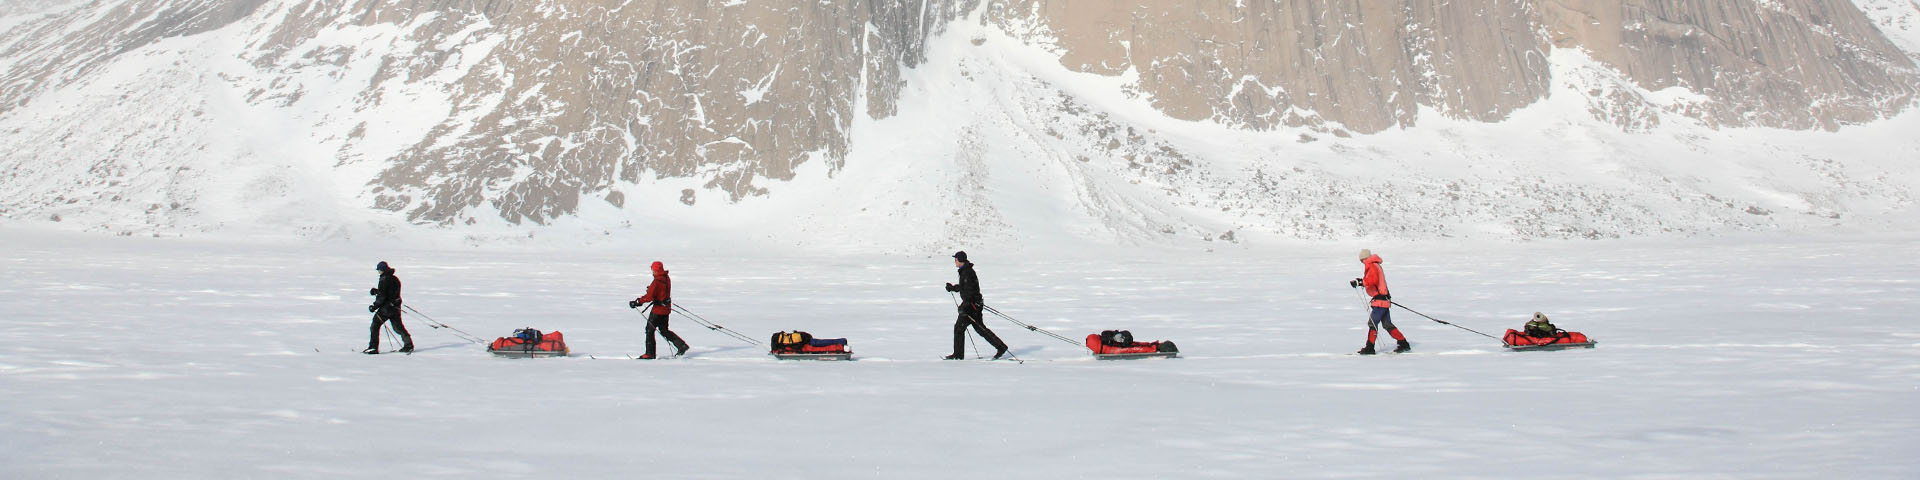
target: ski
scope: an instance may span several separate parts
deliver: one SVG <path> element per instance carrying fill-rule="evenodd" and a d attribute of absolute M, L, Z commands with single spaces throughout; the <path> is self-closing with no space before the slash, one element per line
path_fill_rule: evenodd
<path fill-rule="evenodd" d="M 627 355 L 627 358 L 637 360 L 664 360 L 683 359 L 690 358 L 690 355 L 657 356 L 653 358 L 643 358 L 643 356 L 637 356 Z"/>

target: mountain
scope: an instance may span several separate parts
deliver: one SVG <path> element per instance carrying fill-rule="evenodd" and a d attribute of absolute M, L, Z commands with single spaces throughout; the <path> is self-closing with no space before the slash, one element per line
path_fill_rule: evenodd
<path fill-rule="evenodd" d="M 0 13 L 0 217 L 127 234 L 266 230 L 319 238 L 437 231 L 480 238 L 683 228 L 786 244 L 921 250 L 960 244 L 1234 242 L 1296 239 L 1587 238 L 1712 234 L 1744 230 L 1909 229 L 1916 183 L 1913 105 L 1919 88 L 1913 23 L 1920 6 L 1906 0 L 1368 1 L 1306 0 L 1263 2 L 1038 1 L 434 1 L 104 0 L 84 3 L 22 2 Z"/>

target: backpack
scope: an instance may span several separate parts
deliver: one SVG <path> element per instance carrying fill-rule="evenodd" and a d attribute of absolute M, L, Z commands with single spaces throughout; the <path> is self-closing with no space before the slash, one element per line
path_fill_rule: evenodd
<path fill-rule="evenodd" d="M 1133 337 L 1130 331 L 1122 330 L 1109 330 L 1101 332 L 1100 337 L 1101 343 L 1108 346 L 1123 347 L 1131 347 L 1134 343 Z"/>
<path fill-rule="evenodd" d="M 801 331 L 794 331 L 792 332 L 778 332 L 772 335 L 770 343 L 776 347 L 787 347 L 810 344 L 813 336 L 809 333 Z"/>
<path fill-rule="evenodd" d="M 1551 323 L 1547 317 L 1540 313 L 1536 312 L 1532 320 L 1526 323 L 1523 329 L 1526 335 L 1533 337 L 1554 337 L 1559 333 L 1559 329 Z"/>
<path fill-rule="evenodd" d="M 527 343 L 540 343 L 543 335 L 539 330 L 529 327 L 525 328 L 514 330 L 513 337 L 522 340 Z"/>

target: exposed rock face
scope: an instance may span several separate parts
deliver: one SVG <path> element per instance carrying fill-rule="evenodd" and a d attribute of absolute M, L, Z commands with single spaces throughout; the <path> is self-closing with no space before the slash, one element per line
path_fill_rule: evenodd
<path fill-rule="evenodd" d="M 1201 2 L 1197 5 L 1145 0 L 1023 0 L 999 5 L 999 20 L 1018 26 L 1028 22 L 1055 39 L 1064 65 L 1077 70 L 1112 75 L 1138 70 L 1140 90 L 1161 110 L 1177 118 L 1214 121 L 1255 129 L 1335 122 L 1362 133 L 1412 125 L 1419 106 L 1468 120 L 1495 121 L 1546 96 L 1549 79 L 1548 47 L 1584 48 L 1649 91 L 1681 86 L 1713 100 L 1681 113 L 1720 125 L 1826 129 L 1880 118 L 1911 105 L 1915 91 L 1914 66 L 1853 4 L 1843 0 L 1723 1 L 1713 0 L 1374 1 L 1360 0 L 1295 0 L 1268 2 Z M 1614 98 L 1609 103 L 1643 102 L 1636 98 Z M 1601 112 L 1635 110 L 1614 104 Z M 1621 125 L 1642 124 L 1633 118 L 1621 118 Z"/>
<path fill-rule="evenodd" d="M 928 30 L 951 20 L 953 12 L 898 2 L 711 2 L 696 0 L 646 0 L 610 6 L 601 2 L 487 3 L 452 9 L 387 3 L 372 5 L 366 21 L 406 24 L 430 17 L 431 26 L 413 31 L 429 40 L 418 53 L 429 55 L 426 63 L 390 64 L 380 78 L 429 75 L 457 59 L 431 55 L 434 41 L 474 28 L 493 34 L 467 37 L 469 42 L 501 41 L 453 85 L 455 112 L 416 146 L 404 151 L 376 182 L 383 188 L 375 203 L 423 221 L 446 223 L 461 220 L 471 206 L 490 206 L 511 222 L 540 222 L 576 211 L 578 200 L 591 199 L 617 182 L 696 176 L 733 199 L 766 192 L 757 179 L 791 179 L 796 165 L 819 160 L 837 169 L 851 143 L 846 134 L 855 115 L 889 116 L 900 85 L 900 69 L 917 65 Z M 323 11 L 315 18 L 286 22 L 291 26 L 327 25 L 341 11 Z M 291 49 L 314 30 L 280 44 Z"/>
<path fill-rule="evenodd" d="M 495 215 L 511 223 L 546 223 L 598 201 L 626 208 L 678 208 L 715 193 L 733 201 L 767 193 L 768 180 L 790 180 L 806 161 L 839 170 L 848 157 L 853 119 L 895 115 L 909 70 L 924 62 L 928 41 L 956 21 L 978 22 L 1055 53 L 1069 70 L 1136 79 L 1123 89 L 1173 119 L 1209 121 L 1240 130 L 1301 129 L 1301 138 L 1366 134 L 1413 126 L 1423 109 L 1458 119 L 1494 122 L 1551 95 L 1550 54 L 1556 48 L 1581 48 L 1637 88 L 1589 91 L 1592 115 L 1629 130 L 1657 127 L 1662 118 L 1689 117 L 1715 126 L 1829 129 L 1886 117 L 1913 104 L 1916 87 L 1914 59 L 1891 43 L 1847 0 L 1313 0 L 1168 2 L 1149 0 L 750 0 L 509 1 L 487 0 L 101 0 L 40 17 L 11 17 L 0 29 L 0 120 L 44 95 L 97 76 L 105 66 L 164 41 L 222 31 L 244 69 L 223 67 L 199 79 L 244 90 L 249 107 L 311 109 L 316 95 L 348 103 L 307 119 L 339 165 L 380 165 L 357 201 L 427 224 L 466 225 Z M 431 105 L 440 110 L 404 112 L 431 118 L 431 126 L 396 149 L 372 146 L 400 105 Z M 670 198 L 635 198 L 618 185 L 697 178 L 699 187 Z M 18 150 L 0 155 L 12 178 L 42 175 L 36 155 L 72 155 Z M 143 162 L 132 146 L 88 159 L 104 171 L 140 170 Z M 35 126 L 34 134 L 65 139 L 87 122 L 67 128 Z M 1684 88 L 1683 100 L 1649 99 L 1640 92 Z M 1192 165 L 1191 154 L 1159 154 Z"/>
<path fill-rule="evenodd" d="M 1294 0 L 1236 5 L 1231 2 L 1203 2 L 1199 5 L 1143 0 L 1026 1 L 1011 2 L 1000 11 L 1008 23 L 1032 21 L 1057 40 L 1063 64 L 1076 70 L 1113 75 L 1132 69 L 1140 73 L 1139 92 L 1151 97 L 1155 106 L 1175 118 L 1206 120 L 1257 129 L 1336 122 L 1363 133 L 1412 124 L 1421 104 L 1470 119 L 1494 120 L 1545 95 L 1547 81 L 1546 44 L 1537 33 L 1529 7 L 1515 2 L 1420 0 L 1386 2 L 1363 0 Z"/>
<path fill-rule="evenodd" d="M 1538 11 L 1556 46 L 1583 48 L 1650 91 L 1679 86 L 1706 96 L 1712 101 L 1691 106 L 1685 114 L 1719 125 L 1835 129 L 1838 125 L 1871 121 L 1904 109 L 1913 102 L 1915 93 L 1914 63 L 1882 35 L 1852 2 L 1825 0 L 1718 1 L 1708 0 L 1552 0 L 1539 3 Z"/>

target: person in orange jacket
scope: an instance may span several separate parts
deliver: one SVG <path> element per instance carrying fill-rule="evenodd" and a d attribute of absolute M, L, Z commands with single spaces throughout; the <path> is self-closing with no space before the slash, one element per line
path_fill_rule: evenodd
<path fill-rule="evenodd" d="M 639 359 L 654 359 L 656 350 L 655 334 L 656 330 L 676 348 L 675 356 L 683 355 L 689 347 L 680 337 L 668 329 L 668 317 L 672 313 L 671 282 L 662 262 L 655 261 L 651 266 L 654 278 L 648 287 L 645 295 L 629 302 L 630 308 L 638 308 L 644 304 L 652 304 L 645 329 L 646 333 L 645 352 Z"/>
<path fill-rule="evenodd" d="M 1383 260 L 1369 249 L 1363 249 L 1358 256 L 1363 264 L 1363 277 L 1350 281 L 1350 287 L 1364 287 L 1366 294 L 1371 297 L 1370 303 L 1371 309 L 1368 325 L 1369 329 L 1365 346 L 1356 353 L 1363 355 L 1375 354 L 1375 343 L 1379 327 L 1384 326 L 1391 337 L 1397 341 L 1397 345 L 1393 353 L 1402 353 L 1410 351 L 1410 345 L 1403 334 L 1395 327 L 1390 318 L 1391 297 L 1381 264 Z"/>

